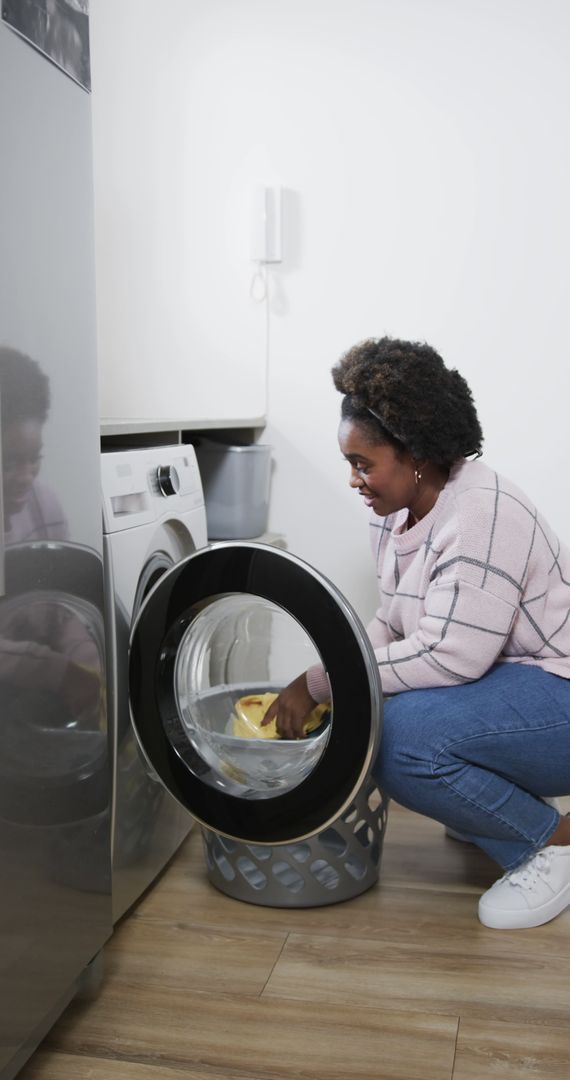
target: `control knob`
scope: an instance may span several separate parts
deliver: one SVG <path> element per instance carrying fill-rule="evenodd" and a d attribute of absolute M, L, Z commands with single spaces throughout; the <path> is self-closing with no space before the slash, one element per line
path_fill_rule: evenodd
<path fill-rule="evenodd" d="M 157 481 L 159 490 L 163 496 L 169 496 L 177 494 L 180 489 L 180 481 L 176 467 L 169 465 L 164 466 L 159 466 L 157 470 Z"/>

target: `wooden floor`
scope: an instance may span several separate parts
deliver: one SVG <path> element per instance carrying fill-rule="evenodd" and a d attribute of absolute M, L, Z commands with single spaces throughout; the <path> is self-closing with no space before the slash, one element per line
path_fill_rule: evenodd
<path fill-rule="evenodd" d="M 439 825 L 391 804 L 380 884 L 360 897 L 342 904 L 307 910 L 271 909 L 240 903 L 217 892 L 206 879 L 199 832 L 196 828 L 160 879 L 133 912 L 123 920 L 105 951 L 106 976 L 100 994 L 93 1002 L 72 1004 L 20 1076 L 20 1080 L 282 1080 L 373 1080 L 570 1080 L 570 910 L 543 928 L 513 932 L 492 931 L 479 924 L 476 915 L 477 896 L 498 876 L 497 867 L 472 847 L 447 838 Z"/>

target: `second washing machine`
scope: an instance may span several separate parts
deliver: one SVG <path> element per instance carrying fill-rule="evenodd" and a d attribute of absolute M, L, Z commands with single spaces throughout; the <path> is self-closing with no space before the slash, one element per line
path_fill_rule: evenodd
<path fill-rule="evenodd" d="M 169 860 L 191 828 L 194 819 L 168 794 L 141 752 L 130 720 L 128 682 L 128 655 L 130 630 L 145 598 L 162 575 L 207 543 L 206 515 L 200 475 L 193 446 L 177 445 L 145 449 L 110 451 L 102 454 L 102 479 L 106 609 L 105 614 L 109 722 L 112 744 L 113 778 L 112 863 L 113 921 L 117 921 L 139 898 Z"/>

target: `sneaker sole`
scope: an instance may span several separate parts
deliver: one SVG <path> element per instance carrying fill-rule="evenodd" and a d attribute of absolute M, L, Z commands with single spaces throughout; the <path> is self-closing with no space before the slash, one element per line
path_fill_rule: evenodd
<path fill-rule="evenodd" d="M 567 885 L 563 891 L 546 903 L 535 909 L 521 910 L 502 910 L 488 909 L 480 900 L 478 910 L 479 919 L 483 925 L 495 929 L 523 929 L 537 927 L 550 921 L 562 913 L 570 904 L 570 885 Z"/>

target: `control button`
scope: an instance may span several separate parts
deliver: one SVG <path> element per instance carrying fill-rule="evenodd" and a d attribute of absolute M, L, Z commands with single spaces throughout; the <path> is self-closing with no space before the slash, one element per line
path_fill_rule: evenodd
<path fill-rule="evenodd" d="M 177 470 L 174 466 L 160 466 L 157 470 L 157 481 L 160 492 L 165 496 L 169 496 L 177 494 L 180 489 L 180 481 Z"/>

